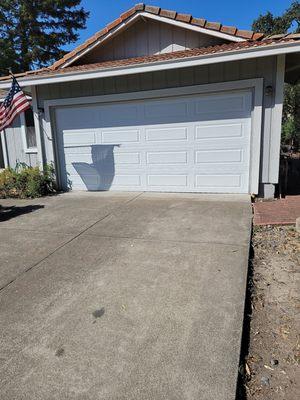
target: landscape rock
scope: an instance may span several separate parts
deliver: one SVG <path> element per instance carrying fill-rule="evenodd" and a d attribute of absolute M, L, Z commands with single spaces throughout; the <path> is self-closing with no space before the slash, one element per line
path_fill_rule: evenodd
<path fill-rule="evenodd" d="M 261 379 L 261 384 L 264 386 L 270 386 L 270 382 L 268 377 L 263 376 Z"/>

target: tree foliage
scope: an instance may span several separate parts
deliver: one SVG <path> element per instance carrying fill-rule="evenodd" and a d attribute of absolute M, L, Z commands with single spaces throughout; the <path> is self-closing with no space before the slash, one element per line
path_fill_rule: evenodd
<path fill-rule="evenodd" d="M 292 144 L 296 147 L 300 147 L 300 82 L 294 85 L 288 84 L 285 85 L 285 94 L 283 111 L 282 142 Z M 300 1 L 293 1 L 288 9 L 284 12 L 282 16 L 274 16 L 272 13 L 268 12 L 264 15 L 260 15 L 252 24 L 252 29 L 256 32 L 262 32 L 268 35 L 279 34 L 291 32 L 296 33 L 300 33 Z"/>
<path fill-rule="evenodd" d="M 49 65 L 51 63 L 65 54 L 62 46 L 76 41 L 79 36 L 77 31 L 84 28 L 89 13 L 80 6 L 81 0 L 1 0 L 0 5 L 0 75 L 7 75 L 7 69 L 11 68 L 13 72 L 20 72 Z"/>
<path fill-rule="evenodd" d="M 292 85 L 285 85 L 285 94 L 283 112 L 282 138 L 284 143 L 290 143 L 294 145 L 294 147 L 299 147 L 300 143 L 300 84 Z"/>
<path fill-rule="evenodd" d="M 284 12 L 282 16 L 274 16 L 269 10 L 265 15 L 261 15 L 253 22 L 252 27 L 253 31 L 265 33 L 266 35 L 270 35 L 286 33 L 291 29 L 296 33 L 300 33 L 300 5 L 299 1 L 293 1 L 290 7 Z"/>

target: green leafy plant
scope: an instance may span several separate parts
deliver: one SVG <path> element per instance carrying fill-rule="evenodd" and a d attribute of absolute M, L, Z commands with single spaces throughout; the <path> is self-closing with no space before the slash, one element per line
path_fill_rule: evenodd
<path fill-rule="evenodd" d="M 16 168 L 5 168 L 0 174 L 0 198 L 6 198 L 10 197 L 17 198 L 32 198 L 39 197 L 55 193 L 56 191 L 54 169 L 53 164 L 46 165 L 42 171 L 37 167 L 31 167 L 23 163 L 17 163 Z"/>
<path fill-rule="evenodd" d="M 294 148 L 296 150 L 300 148 L 300 89 L 300 84 L 296 85 L 291 85 L 285 84 L 285 94 L 283 112 L 282 138 L 282 143 L 292 145 Z"/>
<path fill-rule="evenodd" d="M 299 105 L 300 99 L 300 85 L 299 78 L 292 84 L 286 84 L 285 87 L 283 112 L 282 131 L 282 145 L 289 145 L 293 147 L 294 151 L 300 150 L 300 109 Z M 256 32 L 262 32 L 268 35 L 294 33 L 300 33 L 300 3 L 298 0 L 294 0 L 281 16 L 275 16 L 270 12 L 260 16 L 252 23 L 252 29 Z"/>

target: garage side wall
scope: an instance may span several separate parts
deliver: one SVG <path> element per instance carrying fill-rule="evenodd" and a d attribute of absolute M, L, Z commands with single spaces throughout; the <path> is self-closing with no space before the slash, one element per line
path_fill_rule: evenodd
<path fill-rule="evenodd" d="M 256 78 L 264 78 L 264 88 L 271 86 L 275 89 L 276 81 L 276 69 L 277 61 L 276 57 L 268 57 L 250 60 L 222 63 L 212 65 L 158 72 L 100 79 L 95 80 L 47 85 L 42 85 L 37 88 L 38 106 L 43 108 L 45 100 L 114 94 L 141 91 L 196 85 L 212 83 L 233 81 Z M 264 190 L 276 182 L 271 182 L 269 177 L 271 125 L 272 117 L 275 101 L 275 90 L 269 91 L 268 95 L 264 89 L 263 106 L 263 125 L 262 129 L 260 179 L 261 195 L 265 196 Z M 45 153 L 47 162 L 54 161 L 52 141 L 44 134 Z"/>
<path fill-rule="evenodd" d="M 11 127 L 5 129 L 5 141 L 7 152 L 7 156 L 8 166 L 15 168 L 18 163 L 25 163 L 30 166 L 37 166 L 37 153 L 26 153 L 24 149 L 22 137 L 22 132 L 20 118 L 21 117 L 17 117 L 13 123 Z"/>

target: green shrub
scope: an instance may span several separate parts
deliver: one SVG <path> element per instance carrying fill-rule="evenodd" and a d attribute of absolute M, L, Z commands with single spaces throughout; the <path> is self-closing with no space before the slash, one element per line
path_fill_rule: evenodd
<path fill-rule="evenodd" d="M 43 171 L 40 171 L 39 167 L 31 167 L 23 163 L 18 163 L 15 169 L 11 168 L 7 168 L 0 172 L 0 198 L 6 198 L 10 197 L 17 198 L 32 198 L 39 197 L 55 193 L 56 192 L 54 170 L 53 165 L 46 165 Z"/>

